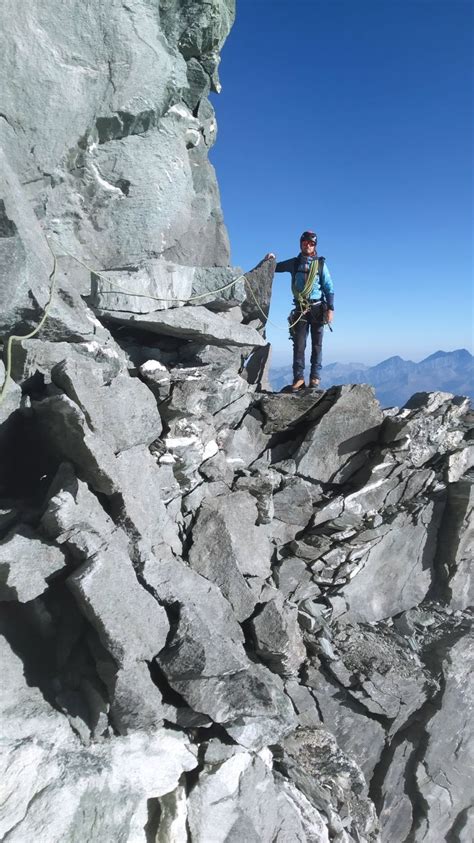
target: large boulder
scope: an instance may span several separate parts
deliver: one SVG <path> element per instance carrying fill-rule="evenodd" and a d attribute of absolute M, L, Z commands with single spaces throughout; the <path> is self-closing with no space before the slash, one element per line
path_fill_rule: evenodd
<path fill-rule="evenodd" d="M 148 819 L 148 800 L 156 799 L 176 787 L 183 772 L 194 768 L 197 762 L 192 748 L 183 736 L 169 730 L 160 729 L 151 734 L 137 732 L 128 736 L 115 736 L 86 748 L 72 731 L 66 718 L 47 703 L 39 688 L 27 684 L 22 663 L 2 635 L 0 639 L 1 662 L 3 674 L 0 693 L 3 750 L 0 764 L 4 795 L 0 812 L 0 835 L 18 843 L 31 839 L 46 839 L 52 843 L 60 843 L 67 839 L 97 840 L 120 839 L 126 829 L 129 840 L 143 840 L 143 829 Z"/>
<path fill-rule="evenodd" d="M 253 327 L 238 323 L 226 314 L 214 313 L 201 305 L 157 311 L 144 314 L 137 314 L 97 310 L 97 314 L 111 325 L 123 325 L 161 335 L 194 340 L 219 346 L 255 347 L 265 345 L 265 341 Z"/>
<path fill-rule="evenodd" d="M 312 428 L 294 455 L 298 474 L 319 482 L 341 483 L 347 480 L 362 463 L 363 459 L 356 459 L 362 450 L 377 439 L 383 416 L 379 405 L 375 398 L 373 389 L 365 385 L 350 385 L 335 388 L 334 403 Z"/>
<path fill-rule="evenodd" d="M 271 573 L 270 565 L 272 549 L 264 528 L 256 526 L 258 515 L 256 502 L 248 492 L 238 491 L 215 499 L 206 499 L 201 506 L 193 530 L 193 543 L 189 556 L 189 562 L 192 568 L 216 584 L 231 604 L 237 618 L 243 620 L 250 616 L 258 600 L 262 586 Z"/>
<path fill-rule="evenodd" d="M 427 843 L 433 843 L 440 839 L 446 839 L 455 834 L 463 840 L 471 839 L 474 828 L 471 807 L 472 785 L 472 757 L 474 749 L 472 722 L 473 685 L 471 668 L 473 655 L 473 636 L 467 631 L 458 641 L 454 642 L 442 661 L 443 682 L 444 686 L 439 708 L 434 713 L 426 727 L 427 740 L 426 749 L 415 770 L 417 785 L 425 808 L 418 832 L 418 839 Z M 444 645 L 440 642 L 441 652 Z"/>
<path fill-rule="evenodd" d="M 18 600 L 23 603 L 34 599 L 46 590 L 51 579 L 65 567 L 64 555 L 57 546 L 43 540 L 28 525 L 17 529 L 13 529 L 0 544 L 0 601 Z"/>
<path fill-rule="evenodd" d="M 147 583 L 160 600 L 173 611 L 176 619 L 166 647 L 156 659 L 173 689 L 177 691 L 194 711 L 209 715 L 215 723 L 221 724 L 232 738 L 244 747 L 258 750 L 292 731 L 296 724 L 293 708 L 283 689 L 282 681 L 260 665 L 249 662 L 243 646 L 243 634 L 229 604 L 217 587 L 181 563 L 161 563 L 149 558 L 144 565 L 143 574 Z"/>
<path fill-rule="evenodd" d="M 433 581 L 433 564 L 436 548 L 436 537 L 441 515 L 441 508 L 432 502 L 419 503 L 418 511 L 398 513 L 375 541 L 358 564 L 359 568 L 340 592 L 348 605 L 343 617 L 356 621 L 374 621 L 392 616 L 420 603 L 427 594 Z M 411 563 L 407 567 L 407 558 Z"/>

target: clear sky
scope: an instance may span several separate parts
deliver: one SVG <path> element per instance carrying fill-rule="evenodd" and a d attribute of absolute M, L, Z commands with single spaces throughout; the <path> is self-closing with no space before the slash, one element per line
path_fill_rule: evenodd
<path fill-rule="evenodd" d="M 222 94 L 211 97 L 217 114 L 218 138 L 210 157 L 216 169 L 232 250 L 231 263 L 250 269 L 270 250 L 281 260 L 298 254 L 300 233 L 308 227 L 319 234 L 318 254 L 325 255 L 337 292 L 334 332 L 325 334 L 323 363 L 356 361 L 371 364 L 396 354 L 417 361 L 439 349 L 472 348 L 472 213 L 473 83 L 472 50 L 474 4 L 469 0 L 237 0 L 237 20 L 223 49 L 220 70 Z M 275 277 L 270 319 L 283 328 L 291 305 L 289 274 Z M 275 365 L 290 362 L 291 350 L 286 331 L 268 327 Z"/>

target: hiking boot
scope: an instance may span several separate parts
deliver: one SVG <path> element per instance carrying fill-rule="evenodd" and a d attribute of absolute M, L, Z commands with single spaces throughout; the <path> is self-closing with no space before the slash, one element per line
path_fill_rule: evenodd
<path fill-rule="evenodd" d="M 294 381 L 291 387 L 291 391 L 292 393 L 296 393 L 305 388 L 305 382 L 303 378 L 301 378 Z"/>
<path fill-rule="evenodd" d="M 320 379 L 316 377 L 311 377 L 309 383 L 309 388 L 312 389 L 316 389 L 319 387 L 320 383 Z"/>

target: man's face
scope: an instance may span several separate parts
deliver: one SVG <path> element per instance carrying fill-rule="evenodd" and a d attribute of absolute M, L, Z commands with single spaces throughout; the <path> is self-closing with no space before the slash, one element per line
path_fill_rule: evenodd
<path fill-rule="evenodd" d="M 301 243 L 301 252 L 305 255 L 309 256 L 314 255 L 315 251 L 315 243 L 309 240 L 302 240 Z"/>

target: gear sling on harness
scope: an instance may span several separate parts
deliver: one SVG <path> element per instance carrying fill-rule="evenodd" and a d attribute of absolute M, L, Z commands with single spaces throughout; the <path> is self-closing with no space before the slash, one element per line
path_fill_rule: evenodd
<path fill-rule="evenodd" d="M 310 309 L 311 305 L 309 298 L 317 275 L 321 280 L 325 260 L 323 256 L 312 262 L 302 291 L 297 290 L 294 279 L 292 279 L 292 291 L 293 297 L 298 306 L 290 312 L 288 318 L 290 339 L 294 341 L 294 330 L 297 323 L 302 320 L 305 313 Z"/>

